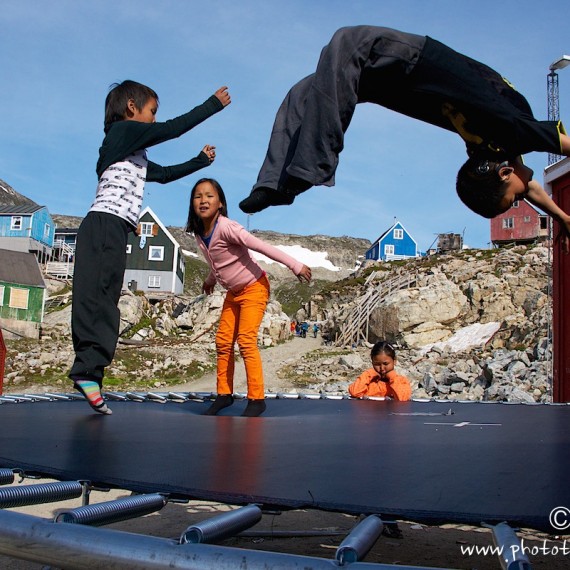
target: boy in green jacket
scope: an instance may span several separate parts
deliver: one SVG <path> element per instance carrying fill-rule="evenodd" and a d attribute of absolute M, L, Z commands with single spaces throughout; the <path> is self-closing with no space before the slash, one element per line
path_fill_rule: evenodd
<path fill-rule="evenodd" d="M 75 357 L 69 376 L 74 381 L 74 387 L 84 395 L 92 409 L 103 414 L 111 414 L 101 395 L 102 382 L 105 368 L 112 361 L 118 339 L 120 316 L 118 305 L 126 263 L 127 232 L 136 230 L 143 198 L 145 181 L 167 183 L 181 178 L 211 164 L 215 158 L 215 147 L 207 144 L 196 157 L 180 164 L 164 167 L 147 160 L 146 148 L 180 136 L 227 106 L 231 101 L 227 87 L 222 87 L 203 103 L 186 114 L 159 124 L 155 118 L 159 103 L 157 94 L 151 88 L 133 81 L 127 80 L 119 84 L 114 84 L 105 101 L 105 137 L 99 152 L 97 171 L 99 179 L 95 200 L 78 231 L 73 283 L 72 332 Z"/>

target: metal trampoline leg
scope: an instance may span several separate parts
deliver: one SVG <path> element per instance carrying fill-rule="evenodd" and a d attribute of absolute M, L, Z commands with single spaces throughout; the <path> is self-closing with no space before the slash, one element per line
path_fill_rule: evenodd
<path fill-rule="evenodd" d="M 381 534 L 384 526 L 381 518 L 375 515 L 370 515 L 359 523 L 342 542 L 338 548 L 335 555 L 336 559 L 341 566 L 361 560 L 370 550 Z"/>
<path fill-rule="evenodd" d="M 532 566 L 528 558 L 524 553 L 521 543 L 515 532 L 505 521 L 496 525 L 492 525 L 482 524 L 487 528 L 491 529 L 495 546 L 499 549 L 499 557 L 502 570 L 532 570 Z"/>

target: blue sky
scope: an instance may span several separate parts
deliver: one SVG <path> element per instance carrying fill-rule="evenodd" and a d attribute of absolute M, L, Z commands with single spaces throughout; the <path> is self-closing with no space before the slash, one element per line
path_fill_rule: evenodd
<path fill-rule="evenodd" d="M 250 192 L 264 157 L 275 113 L 289 87 L 314 70 L 320 51 L 338 27 L 360 24 L 387 26 L 433 37 L 470 56 L 483 61 L 503 74 L 527 97 L 538 119 L 547 119 L 546 77 L 550 63 L 570 51 L 568 1 L 432 0 L 218 0 L 214 2 L 187 0 L 52 0 L 3 0 L 0 12 L 0 75 L 1 79 L 0 178 L 53 213 L 84 216 L 91 204 L 96 186 L 95 166 L 102 137 L 104 100 L 110 84 L 130 78 L 155 88 L 160 98 L 159 121 L 176 116 L 202 102 L 221 85 L 229 85 L 233 104 L 179 139 L 149 149 L 149 159 L 167 166 L 194 157 L 205 144 L 216 144 L 218 157 L 213 166 L 185 179 L 166 185 L 148 184 L 145 201 L 167 225 L 184 226 L 191 186 L 201 174 L 217 178 L 227 193 L 230 217 L 250 228 L 301 234 L 347 235 L 375 240 L 397 218 L 425 250 L 441 232 L 464 233 L 466 243 L 475 247 L 488 247 L 490 223 L 461 205 L 454 191 L 456 171 L 465 159 L 464 145 L 458 136 L 370 104 L 359 105 L 348 131 L 334 188 L 315 188 L 299 197 L 292 206 L 271 208 L 248 218 L 238 208 L 239 201 Z M 570 116 L 570 70 L 560 71 L 560 110 L 562 118 Z M 540 179 L 548 160 L 545 154 L 533 153 L 525 158 Z"/>

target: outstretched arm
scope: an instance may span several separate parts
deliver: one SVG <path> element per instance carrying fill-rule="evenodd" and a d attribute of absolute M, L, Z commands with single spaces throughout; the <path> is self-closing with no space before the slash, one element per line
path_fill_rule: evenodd
<path fill-rule="evenodd" d="M 559 222 L 561 228 L 565 235 L 566 239 L 570 239 L 570 215 L 565 212 L 557 205 L 536 180 L 531 180 L 528 185 L 528 192 L 525 197 L 531 203 L 544 211 Z M 570 137 L 565 137 L 568 139 L 568 143 L 570 144 Z M 568 150 L 570 153 L 570 145 Z"/>

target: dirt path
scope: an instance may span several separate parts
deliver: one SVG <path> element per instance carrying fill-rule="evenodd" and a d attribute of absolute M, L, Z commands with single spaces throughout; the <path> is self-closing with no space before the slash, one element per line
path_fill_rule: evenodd
<path fill-rule="evenodd" d="M 296 362 L 302 355 L 322 347 L 321 337 L 314 338 L 310 334 L 307 338 L 293 337 L 290 341 L 261 350 L 266 391 L 275 392 L 291 390 L 292 386 L 289 381 L 279 379 L 277 375 L 278 370 L 287 364 Z M 216 392 L 216 373 L 213 371 L 194 381 L 169 387 L 169 391 L 194 392 Z M 244 364 L 239 358 L 236 363 L 234 383 L 234 393 L 245 393 L 247 389 Z"/>

